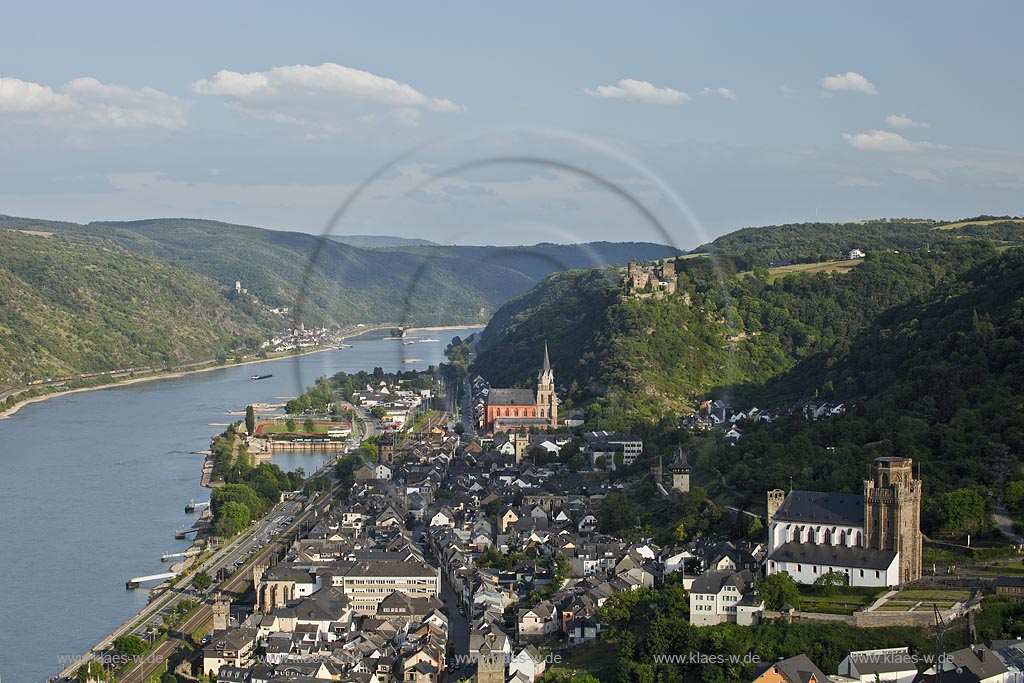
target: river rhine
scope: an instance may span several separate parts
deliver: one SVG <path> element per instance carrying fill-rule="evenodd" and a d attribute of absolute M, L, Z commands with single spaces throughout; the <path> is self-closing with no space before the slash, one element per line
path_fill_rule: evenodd
<path fill-rule="evenodd" d="M 410 334 L 410 339 L 438 339 L 407 345 L 372 334 L 348 340 L 352 347 L 125 386 L 68 395 L 25 406 L 9 419 L 0 422 L 0 679 L 14 683 L 41 683 L 64 667 L 61 658 L 82 654 L 146 604 L 148 589 L 125 591 L 124 582 L 131 577 L 168 571 L 159 556 L 184 549 L 189 542 L 174 540 L 174 530 L 195 520 L 183 510 L 188 500 L 208 501 L 209 491 L 198 486 L 203 457 L 192 453 L 208 448 L 210 437 L 224 429 L 218 425 L 239 419 L 224 414 L 258 402 L 274 403 L 298 395 L 319 376 L 383 367 L 386 371 L 421 369 L 443 361 L 443 350 L 454 335 L 468 336 L 472 330 L 442 330 Z M 287 470 L 302 465 L 308 473 L 320 466 L 322 455 L 289 455 L 275 461 Z M 252 382 L 250 375 L 272 373 L 272 378 Z"/>

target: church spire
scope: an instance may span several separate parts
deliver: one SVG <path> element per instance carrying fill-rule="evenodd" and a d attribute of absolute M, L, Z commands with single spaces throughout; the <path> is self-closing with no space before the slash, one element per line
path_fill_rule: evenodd
<path fill-rule="evenodd" d="M 548 351 L 548 346 L 545 340 L 544 353 L 544 358 L 542 372 L 548 372 L 551 370 Z"/>

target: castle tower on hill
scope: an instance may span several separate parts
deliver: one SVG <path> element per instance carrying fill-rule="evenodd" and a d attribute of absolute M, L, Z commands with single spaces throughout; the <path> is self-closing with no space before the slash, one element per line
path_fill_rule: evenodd
<path fill-rule="evenodd" d="M 629 262 L 623 282 L 627 294 L 639 296 L 652 296 L 659 298 L 676 293 L 678 283 L 675 265 L 674 261 L 666 260 L 660 266 L 653 264 L 640 264 L 635 259 Z M 646 294 L 639 293 L 649 289 Z"/>
<path fill-rule="evenodd" d="M 922 569 L 922 538 L 920 530 L 921 481 L 913 477 L 911 458 L 893 457 L 876 458 L 873 480 L 864 481 L 864 515 L 865 547 L 880 550 L 891 550 L 899 553 L 899 576 L 901 584 L 920 578 Z"/>
<path fill-rule="evenodd" d="M 547 342 L 545 342 L 543 363 L 542 368 L 538 375 L 538 386 L 536 396 L 537 417 L 548 419 L 551 426 L 557 425 L 558 403 L 554 383 L 554 377 L 549 358 Z"/>

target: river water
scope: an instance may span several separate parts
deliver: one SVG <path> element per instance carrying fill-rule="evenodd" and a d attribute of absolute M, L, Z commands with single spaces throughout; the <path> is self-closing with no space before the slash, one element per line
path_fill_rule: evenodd
<path fill-rule="evenodd" d="M 127 578 L 168 571 L 160 555 L 185 549 L 191 542 L 174 540 L 175 530 L 195 520 L 183 511 L 188 500 L 208 501 L 209 491 L 198 486 L 204 457 L 193 452 L 208 449 L 210 438 L 239 417 L 224 414 L 244 409 L 247 403 L 278 403 L 297 395 L 320 376 L 382 367 L 386 371 L 421 369 L 444 361 L 443 350 L 454 335 L 468 336 L 473 330 L 442 330 L 410 334 L 410 340 L 439 339 L 407 345 L 371 333 L 350 339 L 348 348 L 119 387 L 62 396 L 25 406 L 8 420 L 0 420 L 0 679 L 10 683 L 42 683 L 144 606 L 149 590 L 126 591 Z M 273 460 L 288 470 L 302 465 L 308 473 L 321 465 L 321 455 L 292 454 Z M 274 377 L 252 382 L 250 375 L 270 373 Z"/>

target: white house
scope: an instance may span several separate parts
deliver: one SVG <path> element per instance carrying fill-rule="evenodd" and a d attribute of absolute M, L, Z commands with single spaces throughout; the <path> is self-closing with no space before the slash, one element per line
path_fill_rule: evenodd
<path fill-rule="evenodd" d="M 696 556 L 692 553 L 685 549 L 677 549 L 668 552 L 662 561 L 664 575 L 667 575 L 679 571 L 683 571 L 686 561 L 695 559 Z"/>
<path fill-rule="evenodd" d="M 392 476 L 392 469 L 387 465 L 382 463 L 376 465 L 374 471 L 374 478 L 378 480 L 391 480 Z"/>
<path fill-rule="evenodd" d="M 454 527 L 454 515 L 448 507 L 444 507 L 432 517 L 429 524 L 430 527 L 443 526 Z"/>
<path fill-rule="evenodd" d="M 531 644 L 521 649 L 510 658 L 508 666 L 508 676 L 513 677 L 518 674 L 522 674 L 522 678 L 531 682 L 544 673 L 546 666 L 546 661 L 544 656 L 539 652 L 535 646 Z"/>
<path fill-rule="evenodd" d="M 911 683 L 918 672 L 913 656 L 909 652 L 907 647 L 901 648 L 888 648 L 858 651 L 852 651 L 840 662 L 838 670 L 839 675 L 858 680 L 862 683 L 876 683 L 874 681 L 904 683 Z"/>
<path fill-rule="evenodd" d="M 583 413 L 576 412 L 571 415 L 564 421 L 566 426 L 572 428 L 581 426 L 585 423 L 585 419 Z"/>
<path fill-rule="evenodd" d="M 862 259 L 866 256 L 865 252 L 858 248 L 853 248 L 848 253 L 848 259 L 851 260 L 858 259 Z"/>
<path fill-rule="evenodd" d="M 690 620 L 693 625 L 698 626 L 710 625 L 727 622 L 737 622 L 737 605 L 747 595 L 753 592 L 753 575 L 745 570 L 740 572 L 724 571 L 709 571 L 695 579 L 690 589 Z M 752 609 L 747 616 L 752 617 Z"/>
<path fill-rule="evenodd" d="M 598 527 L 598 520 L 596 516 L 590 513 L 587 513 L 582 516 L 577 526 L 580 533 L 591 533 Z"/>
<path fill-rule="evenodd" d="M 531 445 L 531 448 L 543 448 L 549 455 L 558 455 L 560 452 L 560 446 L 548 439 L 545 439 Z"/>
<path fill-rule="evenodd" d="M 203 649 L 203 671 L 208 673 L 212 677 L 216 675 L 222 666 L 244 667 L 249 665 L 254 661 L 257 636 L 257 630 L 248 628 L 230 630 L 213 635 L 211 642 Z"/>
<path fill-rule="evenodd" d="M 529 609 L 523 609 L 519 611 L 517 623 L 517 637 L 520 642 L 531 640 L 543 640 L 558 632 L 560 625 L 559 613 L 552 603 L 548 601 L 544 601 Z"/>

